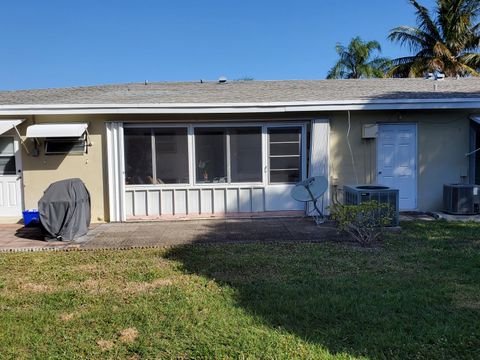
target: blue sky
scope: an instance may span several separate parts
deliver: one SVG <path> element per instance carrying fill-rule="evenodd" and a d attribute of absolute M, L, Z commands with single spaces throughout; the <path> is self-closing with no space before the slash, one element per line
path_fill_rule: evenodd
<path fill-rule="evenodd" d="M 415 24 L 414 10 L 406 0 L 227 0 L 114 0 L 17 0 L 2 2 L 0 9 L 1 39 L 0 74 L 0 89 L 11 89 L 61 87 L 128 82 L 155 81 L 213 80 L 223 75 L 230 79 L 249 77 L 259 80 L 270 79 L 322 79 L 336 60 L 334 47 L 337 42 L 348 43 L 351 38 L 358 35 L 365 40 L 377 40 L 382 44 L 384 56 L 396 57 L 406 52 L 386 39 L 387 32 L 396 25 Z M 431 7 L 435 0 L 422 0 L 423 4 Z"/>

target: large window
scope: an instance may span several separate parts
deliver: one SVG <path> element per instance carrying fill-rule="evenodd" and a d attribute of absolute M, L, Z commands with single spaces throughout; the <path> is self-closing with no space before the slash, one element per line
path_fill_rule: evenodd
<path fill-rule="evenodd" d="M 268 130 L 269 146 L 269 157 L 270 179 L 270 183 L 294 183 L 300 181 L 301 177 L 301 128 L 297 127 L 290 128 L 272 128 Z"/>
<path fill-rule="evenodd" d="M 277 127 L 271 126 L 267 127 L 267 136 L 262 136 L 262 126 L 212 126 L 196 125 L 190 133 L 187 127 L 158 127 L 144 128 L 129 126 L 124 127 L 125 171 L 125 184 L 132 185 L 190 184 L 226 184 L 263 183 L 264 161 L 268 166 L 265 170 L 270 184 L 293 183 L 300 181 L 302 172 L 301 140 L 302 136 L 302 126 Z M 189 149 L 189 135 L 193 146 Z M 264 154 L 264 145 L 268 154 Z M 262 143 L 265 137 L 267 144 Z M 191 168 L 193 174 L 189 173 Z"/>
<path fill-rule="evenodd" d="M 195 129 L 195 149 L 196 171 L 196 183 L 227 183 L 258 182 L 262 182 L 261 127 L 217 128 L 200 127 Z"/>
<path fill-rule="evenodd" d="M 126 184 L 180 184 L 189 182 L 188 165 L 188 151 L 187 128 L 155 128 L 151 129 L 135 128 L 125 128 L 124 133 Z"/>

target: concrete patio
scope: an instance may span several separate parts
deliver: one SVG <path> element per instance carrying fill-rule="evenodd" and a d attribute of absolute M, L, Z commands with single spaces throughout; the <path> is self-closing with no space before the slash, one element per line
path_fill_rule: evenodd
<path fill-rule="evenodd" d="M 328 223 L 318 226 L 310 218 L 279 218 L 275 219 L 219 219 L 148 222 L 116 223 L 94 225 L 87 235 L 74 241 L 64 242 L 45 242 L 39 228 L 26 228 L 19 225 L 0 225 L 0 252 L 11 251 L 75 250 L 100 249 L 117 249 L 151 247 L 162 247 L 189 244 L 239 242 L 317 242 L 334 239 L 341 236 L 333 225 Z"/>

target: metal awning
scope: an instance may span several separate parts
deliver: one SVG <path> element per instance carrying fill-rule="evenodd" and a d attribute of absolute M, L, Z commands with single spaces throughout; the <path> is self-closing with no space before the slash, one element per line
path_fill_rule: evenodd
<path fill-rule="evenodd" d="M 480 115 L 471 115 L 470 118 L 471 120 L 480 125 Z"/>
<path fill-rule="evenodd" d="M 87 129 L 88 125 L 87 123 L 51 123 L 49 124 L 38 124 L 32 125 L 27 128 L 26 137 L 29 138 L 70 137 L 75 137 L 77 138 L 83 135 Z"/>
<path fill-rule="evenodd" d="M 13 119 L 9 120 L 0 120 L 0 135 L 5 133 L 10 130 L 13 129 L 24 121 L 24 119 Z"/>

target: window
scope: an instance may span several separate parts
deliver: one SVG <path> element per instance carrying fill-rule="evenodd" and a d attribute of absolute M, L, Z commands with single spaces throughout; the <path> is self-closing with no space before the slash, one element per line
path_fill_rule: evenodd
<path fill-rule="evenodd" d="M 152 140 L 151 129 L 124 128 L 124 135 L 125 167 L 125 180 L 126 184 L 152 184 L 154 179 L 153 177 L 152 160 Z"/>
<path fill-rule="evenodd" d="M 477 151 L 477 152 L 473 154 L 474 167 L 475 171 L 474 176 L 474 183 L 476 184 L 480 184 L 480 151 Z M 474 134 L 475 140 L 474 144 L 475 144 L 473 151 L 480 147 L 480 127 L 476 126 L 474 130 Z"/>
<path fill-rule="evenodd" d="M 237 128 L 230 130 L 230 148 L 231 170 L 231 182 L 262 182 L 262 141 L 260 128 Z"/>
<path fill-rule="evenodd" d="M 124 128 L 124 135 L 125 159 L 125 180 L 126 184 L 151 184 L 155 185 L 162 184 L 177 184 L 189 182 L 188 158 L 188 141 L 186 128 Z"/>
<path fill-rule="evenodd" d="M 227 168 L 226 145 L 226 133 L 225 129 L 213 128 L 195 128 L 195 148 L 196 170 L 196 183 L 223 183 L 227 182 Z"/>
<path fill-rule="evenodd" d="M 45 155 L 68 154 L 84 154 L 86 151 L 86 141 L 84 137 L 76 138 L 71 138 L 68 137 L 64 138 L 45 138 Z"/>
<path fill-rule="evenodd" d="M 290 128 L 271 128 L 268 130 L 269 146 L 270 183 L 295 183 L 301 180 L 301 128 L 295 127 Z"/>
<path fill-rule="evenodd" d="M 262 182 L 262 140 L 260 127 L 239 127 L 237 128 L 195 128 L 196 183 L 227 183 Z"/>
<path fill-rule="evenodd" d="M 160 127 L 144 128 L 129 126 L 124 127 L 125 173 L 125 184 L 133 185 L 190 184 L 190 168 L 194 171 L 193 180 L 194 184 L 226 184 L 263 183 L 263 139 L 261 126 L 249 126 L 213 127 L 197 125 L 193 127 L 193 133 L 189 134 L 187 126 L 179 127 Z M 302 174 L 301 142 L 302 130 L 301 126 L 276 127 L 270 126 L 267 139 L 269 183 L 294 183 L 300 181 Z M 193 149 L 189 149 L 189 136 L 193 136 Z M 191 153 L 194 158 L 188 158 Z"/>
<path fill-rule="evenodd" d="M 0 175 L 14 175 L 16 172 L 15 154 L 14 145 L 14 137 L 0 137 Z"/>
<path fill-rule="evenodd" d="M 155 153 L 156 173 L 157 183 L 164 184 L 189 183 L 188 151 L 188 147 L 187 128 L 173 128 L 169 129 L 163 128 L 153 129 L 153 133 L 155 141 Z"/>

